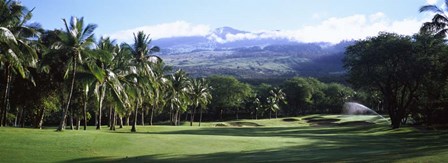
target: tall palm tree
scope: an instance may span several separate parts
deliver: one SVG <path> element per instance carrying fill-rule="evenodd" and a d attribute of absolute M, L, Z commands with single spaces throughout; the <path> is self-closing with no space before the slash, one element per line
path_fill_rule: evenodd
<path fill-rule="evenodd" d="M 133 121 L 131 132 L 137 132 L 135 127 L 137 122 L 137 117 L 138 109 L 142 103 L 142 98 L 144 97 L 144 93 L 148 92 L 151 84 L 154 83 L 154 74 L 152 66 L 152 63 L 159 59 L 157 56 L 152 55 L 152 53 L 160 51 L 160 48 L 156 46 L 150 46 L 151 40 L 148 35 L 143 32 L 144 31 L 139 31 L 136 35 L 134 32 L 134 44 L 130 45 L 125 44 L 124 46 L 129 50 L 134 57 L 133 62 L 134 66 L 133 67 L 138 75 L 132 79 L 136 81 L 132 83 L 136 86 L 130 90 L 134 89 L 134 97 L 138 100 L 135 100 L 136 104 L 134 112 L 134 123 Z"/>
<path fill-rule="evenodd" d="M 70 89 L 65 107 L 62 114 L 61 121 L 56 131 L 61 131 L 65 129 L 65 123 L 72 96 L 75 83 L 76 71 L 78 63 L 83 63 L 84 58 L 90 56 L 89 49 L 93 46 L 95 42 L 93 33 L 97 26 L 93 24 L 89 24 L 86 26 L 84 26 L 84 19 L 82 18 L 71 17 L 69 24 L 64 18 L 63 20 L 65 27 L 65 31 L 60 33 L 58 36 L 60 40 L 54 45 L 56 51 L 68 57 L 67 63 L 68 62 L 64 78 L 68 78 L 70 72 L 72 80 L 71 79 Z"/>
<path fill-rule="evenodd" d="M 17 1 L 11 0 L 6 1 L 0 1 L 0 63 L 5 75 L 5 90 L 3 98 L 4 100 L 2 109 L 0 109 L 0 126 L 6 126 L 6 114 L 9 109 L 10 84 L 14 74 L 18 74 L 23 78 L 30 77 L 30 74 L 26 67 L 34 67 L 37 61 L 37 55 L 34 49 L 29 46 L 30 40 L 31 37 L 35 37 L 38 32 L 33 26 L 25 25 L 32 18 L 32 10 L 30 11 L 24 6 Z"/>
<path fill-rule="evenodd" d="M 444 37 L 447 35 L 448 29 L 448 17 L 446 14 L 448 11 L 448 0 L 445 0 L 443 8 L 435 5 L 427 5 L 423 6 L 418 10 L 421 12 L 432 12 L 436 14 L 433 17 L 431 22 L 427 22 L 423 24 L 421 30 L 435 33 L 438 36 Z"/>
<path fill-rule="evenodd" d="M 175 73 L 171 75 L 170 79 L 171 83 L 170 86 L 171 86 L 168 92 L 168 102 L 172 113 L 171 118 L 173 125 L 179 125 L 180 121 L 180 115 L 187 110 L 187 108 L 190 102 L 188 95 L 190 88 L 190 82 L 185 71 L 181 70 L 179 70 L 175 72 Z"/>
<path fill-rule="evenodd" d="M 166 91 L 169 87 L 169 81 L 165 75 L 166 71 L 170 71 L 170 67 L 165 66 L 164 62 L 160 59 L 159 61 L 155 63 L 153 68 L 154 76 L 154 82 L 152 85 L 152 98 L 150 98 L 150 101 L 152 106 L 150 118 L 150 125 L 152 125 L 153 120 L 154 112 L 158 111 L 158 112 L 162 111 L 162 109 L 166 102 L 163 94 L 166 94 Z"/>
<path fill-rule="evenodd" d="M 193 124 L 196 108 L 200 108 L 200 118 L 202 121 L 202 111 L 211 101 L 212 95 L 211 97 L 210 87 L 207 82 L 204 78 L 200 78 L 202 79 L 193 79 L 191 83 L 191 84 L 190 96 L 192 105 L 192 110 L 190 120 L 190 126 L 194 125 Z M 199 125 L 200 127 L 200 122 Z"/>
<path fill-rule="evenodd" d="M 125 77 L 128 73 L 127 69 L 129 68 L 128 61 L 123 60 L 123 56 L 118 56 L 124 54 L 120 52 L 120 47 L 115 44 L 114 41 L 109 38 L 101 38 L 98 43 L 98 47 L 91 57 L 86 59 L 85 66 L 89 69 L 88 73 L 96 80 L 93 80 L 94 94 L 96 95 L 98 103 L 98 117 L 97 130 L 101 129 L 101 122 L 103 103 L 107 95 L 110 99 L 114 99 L 117 103 L 113 103 L 115 104 L 122 105 L 117 107 L 125 107 L 129 105 L 127 95 L 122 83 L 125 79 Z M 112 121 L 111 116 L 109 114 L 110 121 Z M 112 113 L 112 107 L 110 107 L 111 111 Z"/>

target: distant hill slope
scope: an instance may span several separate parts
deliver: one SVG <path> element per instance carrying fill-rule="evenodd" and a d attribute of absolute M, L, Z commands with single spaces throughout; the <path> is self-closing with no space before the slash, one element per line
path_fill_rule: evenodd
<path fill-rule="evenodd" d="M 259 78 L 271 78 L 297 76 L 312 76 L 317 77 L 341 74 L 344 72 L 341 61 L 344 56 L 345 48 L 353 43 L 353 41 L 345 41 L 334 45 L 327 43 L 300 43 L 294 40 L 290 40 L 286 38 L 272 37 L 265 37 L 263 33 L 252 33 L 235 29 L 228 27 L 224 27 L 211 31 L 209 35 L 203 36 L 177 37 L 154 40 L 153 44 L 159 46 L 163 50 L 159 54 L 167 64 L 172 66 L 176 69 L 181 68 L 185 70 L 194 76 L 207 76 L 215 74 L 232 75 L 241 78 L 246 78 L 250 79 Z"/>

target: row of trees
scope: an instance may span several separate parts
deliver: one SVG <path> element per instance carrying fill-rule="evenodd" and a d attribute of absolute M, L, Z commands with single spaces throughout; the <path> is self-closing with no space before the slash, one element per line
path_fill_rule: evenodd
<path fill-rule="evenodd" d="M 214 97 L 210 104 L 209 115 L 215 115 L 215 119 L 224 120 L 223 115 L 236 114 L 232 118 L 239 119 L 239 114 L 243 114 L 245 118 L 270 118 L 274 116 L 295 116 L 315 113 L 340 114 L 344 103 L 351 100 L 355 100 L 365 102 L 369 102 L 365 93 L 357 93 L 347 86 L 335 83 L 325 83 L 313 78 L 307 78 L 297 77 L 289 79 L 275 86 L 263 83 L 256 86 L 252 86 L 238 81 L 236 78 L 228 76 L 213 76 L 208 78 L 211 86 L 213 88 L 211 92 Z"/>
<path fill-rule="evenodd" d="M 28 121 L 41 128 L 45 117 L 52 113 L 61 113 L 58 131 L 64 130 L 68 121 L 73 130 L 73 119 L 77 122 L 77 129 L 83 118 L 85 130 L 90 115 L 88 109 L 94 106 L 95 120 L 97 129 L 101 129 L 103 112 L 105 108 L 109 109 L 108 117 L 110 129 L 114 129 L 117 122 L 122 125 L 124 116 L 128 124 L 131 115 L 133 114 L 132 131 L 136 131 L 136 127 L 138 113 L 141 109 L 141 121 L 143 125 L 145 114 L 150 107 L 151 116 L 161 108 L 169 108 L 172 123 L 177 125 L 181 114 L 191 108 L 193 113 L 199 108 L 204 108 L 211 99 L 208 83 L 205 79 L 190 79 L 185 72 L 181 70 L 171 73 L 160 58 L 152 54 L 161 50 L 156 46 L 150 46 L 151 40 L 147 34 L 140 32 L 134 35 L 134 44 L 119 44 L 108 38 L 102 38 L 96 41 L 94 37 L 94 31 L 97 26 L 93 24 L 85 24 L 83 18 L 72 17 L 69 21 L 63 19 L 64 29 L 58 30 L 44 30 L 37 24 L 27 24 L 32 16 L 32 12 L 18 2 L 13 0 L 5 1 L 1 0 L 0 6 L 0 68 L 3 72 L 0 76 L 2 81 L 1 88 L 3 92 L 0 114 L 0 126 L 23 124 Z"/>
<path fill-rule="evenodd" d="M 448 75 L 448 47 L 444 41 L 448 19 L 437 6 L 423 6 L 420 11 L 436 11 L 433 22 L 425 23 L 419 33 L 412 36 L 405 36 L 389 33 L 381 33 L 377 36 L 358 41 L 347 49 L 344 61 L 351 83 L 356 91 L 343 85 L 334 83 L 326 84 L 312 78 L 293 78 L 275 86 L 264 84 L 253 86 L 241 82 L 233 77 L 223 76 L 212 76 L 205 79 L 192 79 L 182 70 L 172 72 L 162 59 L 152 54 L 161 51 L 159 47 L 150 45 L 151 40 L 148 35 L 142 32 L 135 33 L 133 44 L 118 44 L 108 38 L 101 38 L 97 41 L 94 37 L 95 24 L 85 24 L 83 18 L 72 17 L 69 21 L 63 19 L 63 29 L 49 30 L 42 29 L 39 24 L 28 24 L 33 12 L 14 0 L 0 1 L 0 68 L 1 91 L 0 126 L 33 124 L 36 128 L 41 128 L 44 121 L 59 121 L 58 131 L 63 131 L 69 122 L 71 129 L 79 127 L 82 121 L 86 130 L 89 119 L 94 117 L 96 128 L 100 130 L 104 121 L 103 116 L 108 118 L 108 124 L 111 130 L 115 129 L 115 125 L 132 124 L 132 131 L 136 131 L 137 122 L 145 124 L 145 117 L 149 117 L 151 126 L 156 116 L 163 120 L 168 120 L 174 125 L 180 125 L 182 114 L 192 124 L 198 112 L 201 120 L 203 111 L 209 120 L 224 120 L 228 114 L 235 114 L 236 120 L 241 115 L 256 119 L 260 117 L 294 116 L 302 114 L 319 113 L 340 113 L 343 102 L 356 100 L 390 114 L 393 128 L 397 128 L 410 117 L 417 122 L 428 124 L 446 122 L 443 117 L 448 115 L 447 85 Z"/>
<path fill-rule="evenodd" d="M 40 129 L 45 121 L 54 122 L 59 120 L 58 131 L 64 130 L 67 125 L 79 129 L 82 121 L 85 130 L 90 119 L 95 119 L 96 130 L 101 128 L 106 116 L 111 130 L 115 129 L 115 125 L 132 124 L 132 131 L 136 131 L 137 121 L 143 126 L 146 122 L 152 125 L 154 116 L 167 119 L 174 125 L 179 125 L 182 115 L 189 116 L 191 126 L 198 112 L 201 122 L 203 110 L 208 107 L 212 109 L 205 112 L 208 118 L 213 117 L 222 120 L 224 115 L 234 111 L 237 120 L 239 114 L 251 115 L 253 118 L 283 115 L 295 115 L 309 113 L 313 109 L 321 109 L 331 113 L 340 103 L 341 90 L 348 89 L 338 84 L 326 85 L 314 79 L 296 78 L 286 81 L 283 85 L 275 87 L 264 84 L 254 87 L 239 81 L 233 77 L 221 76 L 213 76 L 206 79 L 191 79 L 186 72 L 180 70 L 173 72 L 154 53 L 160 51 L 159 47 L 150 45 L 151 40 L 147 34 L 140 32 L 134 34 L 134 44 L 118 44 L 108 38 L 100 38 L 97 42 L 94 37 L 94 32 L 97 26 L 93 24 L 86 24 L 82 18 L 73 17 L 69 20 L 63 19 L 63 29 L 49 30 L 42 29 L 39 24 L 27 24 L 33 13 L 18 2 L 11 0 L 0 2 L 1 11 L 0 60 L 2 73 L 0 77 L 3 84 L 0 85 L 3 93 L 0 114 L 1 126 L 31 124 Z M 149 117 L 149 121 L 145 121 L 145 117 Z"/>

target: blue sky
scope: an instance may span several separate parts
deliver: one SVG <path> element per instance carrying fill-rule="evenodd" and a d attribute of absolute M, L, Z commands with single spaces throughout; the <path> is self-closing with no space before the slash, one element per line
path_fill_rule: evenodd
<path fill-rule="evenodd" d="M 430 3 L 441 3 L 434 0 L 296 0 L 133 0 L 127 1 L 119 0 L 22 0 L 23 4 L 30 8 L 35 7 L 33 21 L 40 22 L 45 29 L 63 28 L 61 19 L 73 16 L 84 17 L 86 22 L 98 24 L 96 32 L 97 36 L 110 36 L 121 41 L 129 41 L 132 37 L 132 32 L 140 30 L 150 33 L 155 39 L 160 38 L 178 36 L 205 35 L 211 30 L 218 27 L 227 26 L 248 31 L 269 31 L 278 30 L 282 32 L 270 32 L 273 37 L 286 37 L 305 42 L 322 41 L 335 42 L 346 39 L 358 39 L 376 34 L 380 31 L 387 31 L 405 34 L 411 34 L 416 31 L 423 21 L 430 21 L 430 14 L 422 14 L 418 12 L 420 6 Z"/>

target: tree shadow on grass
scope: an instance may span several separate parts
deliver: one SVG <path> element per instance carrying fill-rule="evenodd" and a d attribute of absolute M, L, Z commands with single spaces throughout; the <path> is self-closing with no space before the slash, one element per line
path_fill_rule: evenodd
<path fill-rule="evenodd" d="M 448 131 L 424 133 L 404 130 L 403 132 L 387 129 L 386 127 L 372 126 L 366 127 L 330 127 L 326 128 L 304 127 L 284 127 L 240 128 L 204 128 L 188 130 L 157 132 L 140 133 L 140 134 L 189 135 L 224 136 L 257 137 L 271 137 L 274 139 L 283 138 L 302 138 L 313 140 L 310 144 L 288 146 L 277 148 L 258 150 L 227 152 L 221 152 L 206 154 L 175 156 L 151 155 L 147 155 L 125 158 L 106 158 L 100 157 L 69 160 L 69 162 L 167 162 L 284 162 L 288 161 L 293 162 L 333 162 L 337 161 L 348 162 L 389 162 L 417 158 L 422 156 L 447 154 L 448 148 Z"/>
<path fill-rule="evenodd" d="M 87 158 L 71 160 L 67 162 L 299 162 L 333 162 L 337 161 L 341 162 L 389 162 L 398 161 L 404 159 L 410 159 L 430 155 L 436 155 L 443 152 L 446 152 L 448 146 L 445 144 L 441 145 L 415 146 L 415 143 L 389 146 L 382 143 L 369 140 L 358 143 L 351 142 L 336 142 L 329 144 L 324 142 L 320 143 L 314 143 L 303 146 L 295 146 L 280 148 L 261 150 L 248 151 L 230 152 L 222 152 L 207 154 L 190 155 L 178 157 L 166 157 L 159 155 L 147 155 L 125 158 Z"/>

